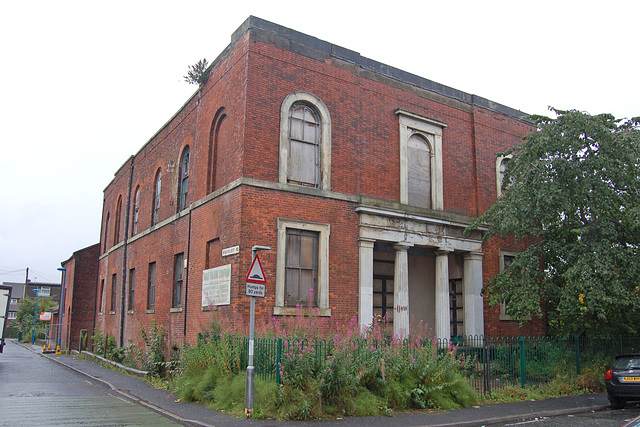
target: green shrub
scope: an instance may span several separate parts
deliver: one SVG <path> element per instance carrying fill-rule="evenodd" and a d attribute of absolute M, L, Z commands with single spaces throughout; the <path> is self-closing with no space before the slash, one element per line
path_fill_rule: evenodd
<path fill-rule="evenodd" d="M 165 369 L 166 365 L 164 360 L 165 354 L 165 344 L 167 336 L 162 326 L 157 327 L 154 319 L 148 333 L 144 329 L 140 328 L 140 334 L 145 343 L 145 348 L 140 354 L 141 361 L 143 369 L 149 372 L 154 376 L 159 377 L 163 377 L 165 373 Z"/>
<path fill-rule="evenodd" d="M 94 334 L 91 338 L 93 343 L 93 350 L 94 354 L 95 354 L 107 357 L 116 347 L 115 337 L 111 336 L 104 336 L 101 331 L 97 328 L 94 329 Z"/>

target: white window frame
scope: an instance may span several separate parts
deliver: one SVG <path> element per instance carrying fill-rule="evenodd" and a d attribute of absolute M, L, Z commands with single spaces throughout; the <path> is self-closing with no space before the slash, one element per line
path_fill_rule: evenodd
<path fill-rule="evenodd" d="M 331 316 L 331 310 L 329 307 L 329 247 L 330 225 L 328 224 L 300 221 L 290 219 L 278 218 L 277 223 L 277 241 L 276 270 L 276 287 L 274 315 L 293 315 L 299 312 L 298 307 L 285 307 L 285 280 L 287 229 L 293 229 L 317 232 L 319 233 L 318 244 L 318 254 L 317 307 L 314 307 L 314 314 L 321 316 Z M 300 307 L 306 313 L 307 307 Z"/>
<path fill-rule="evenodd" d="M 400 149 L 400 203 L 405 204 L 409 204 L 408 185 L 409 172 L 408 161 L 408 142 L 410 137 L 415 134 L 421 135 L 431 146 L 431 209 L 436 210 L 443 210 L 443 177 L 442 154 L 442 137 L 443 129 L 447 127 L 445 123 L 399 109 L 394 112 L 399 117 Z"/>
<path fill-rule="evenodd" d="M 329 191 L 331 190 L 331 120 L 328 108 L 320 99 L 311 93 L 296 91 L 286 96 L 281 106 L 280 119 L 280 135 L 279 168 L 279 182 L 282 184 L 288 184 L 288 166 L 289 150 L 290 110 L 294 103 L 299 102 L 303 102 L 308 104 L 314 108 L 320 117 L 321 134 L 320 149 L 321 153 L 320 166 L 320 170 L 321 176 L 318 188 Z"/>

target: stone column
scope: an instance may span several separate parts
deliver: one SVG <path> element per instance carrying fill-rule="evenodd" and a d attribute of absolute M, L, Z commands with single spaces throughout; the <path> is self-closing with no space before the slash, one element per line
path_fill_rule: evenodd
<path fill-rule="evenodd" d="M 483 254 L 479 252 L 471 252 L 464 255 L 464 273 L 463 282 L 464 304 L 464 323 L 465 335 L 484 335 L 484 330 L 483 303 L 483 299 L 481 292 L 483 284 L 482 269 L 482 258 Z"/>
<path fill-rule="evenodd" d="M 359 241 L 359 323 L 362 333 L 371 325 L 373 317 L 373 250 L 375 241 L 369 239 L 361 238 Z"/>
<path fill-rule="evenodd" d="M 395 255 L 394 284 L 394 334 L 402 338 L 406 337 L 409 332 L 409 299 L 408 278 L 409 274 L 408 267 L 408 250 L 413 244 L 406 242 L 400 242 L 393 246 L 396 251 Z"/>
<path fill-rule="evenodd" d="M 449 279 L 448 256 L 451 250 L 441 250 L 436 251 L 435 280 L 435 298 L 436 324 L 435 326 L 437 338 L 450 340 L 450 312 L 449 289 Z"/>

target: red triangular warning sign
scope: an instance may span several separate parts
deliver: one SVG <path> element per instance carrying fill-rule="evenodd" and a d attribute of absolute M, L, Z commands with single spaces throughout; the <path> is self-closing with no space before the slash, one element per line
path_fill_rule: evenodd
<path fill-rule="evenodd" d="M 266 279 L 260 260 L 257 254 L 253 261 L 250 269 L 246 277 L 246 282 L 260 284 L 267 284 Z"/>

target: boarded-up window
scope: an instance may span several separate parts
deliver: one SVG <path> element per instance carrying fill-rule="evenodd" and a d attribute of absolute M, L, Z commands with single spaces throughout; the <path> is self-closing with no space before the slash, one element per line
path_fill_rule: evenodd
<path fill-rule="evenodd" d="M 190 166 L 190 148 L 187 146 L 184 150 L 182 157 L 180 168 L 180 180 L 179 203 L 178 211 L 185 209 L 187 205 L 187 200 L 189 180 Z"/>
<path fill-rule="evenodd" d="M 499 190 L 498 195 L 500 195 L 504 193 L 504 189 L 508 188 L 511 184 L 512 183 L 508 183 L 505 187 L 504 181 L 505 173 L 508 167 L 508 163 L 510 159 L 511 158 L 507 157 L 502 159 L 501 159 L 499 164 L 498 171 L 498 180 Z"/>
<path fill-rule="evenodd" d="M 155 306 L 155 293 L 156 271 L 156 264 L 157 263 L 153 262 L 149 264 L 148 278 L 147 295 L 147 310 L 154 310 Z"/>
<path fill-rule="evenodd" d="M 104 254 L 107 250 L 108 244 L 109 224 L 110 220 L 110 215 L 108 212 L 107 214 L 104 227 L 103 251 Z"/>
<path fill-rule="evenodd" d="M 117 274 L 113 274 L 112 276 L 111 293 L 111 297 L 110 312 L 114 313 L 116 309 L 116 298 L 117 292 L 116 294 L 117 284 Z"/>
<path fill-rule="evenodd" d="M 138 229 L 139 212 L 140 190 L 139 185 L 136 189 L 134 198 L 133 217 L 132 232 L 132 236 L 136 234 Z"/>
<path fill-rule="evenodd" d="M 103 298 L 105 287 L 105 280 L 101 278 L 100 286 L 98 294 L 98 300 L 97 304 L 98 310 L 101 314 L 104 310 L 103 305 L 104 296 Z"/>
<path fill-rule="evenodd" d="M 290 146 L 289 150 L 288 181 L 294 183 L 311 186 L 319 187 L 320 179 L 320 139 L 321 137 L 319 116 L 316 111 L 306 104 L 298 103 L 292 105 L 290 112 L 289 123 L 289 136 Z"/>
<path fill-rule="evenodd" d="M 154 190 L 153 198 L 152 215 L 152 225 L 158 224 L 159 219 L 160 200 L 161 190 L 161 184 L 162 176 L 161 169 L 158 169 L 156 176 Z"/>
<path fill-rule="evenodd" d="M 119 196 L 117 201 L 115 213 L 114 226 L 114 230 L 113 245 L 116 245 L 119 241 L 120 225 L 122 210 L 122 198 L 123 197 Z"/>
<path fill-rule="evenodd" d="M 220 265 L 220 241 L 218 237 L 214 239 L 207 242 L 207 247 L 205 269 L 209 269 Z"/>
<path fill-rule="evenodd" d="M 501 254 L 500 265 L 500 272 L 507 270 L 515 258 L 515 253 L 513 254 Z M 500 305 L 500 320 L 513 320 L 511 316 L 506 313 L 507 309 L 507 305 L 504 300 Z"/>
<path fill-rule="evenodd" d="M 428 208 L 432 208 L 431 185 L 431 146 L 423 135 L 414 134 L 408 139 L 407 152 L 408 174 L 408 203 L 419 207 Z"/>
<path fill-rule="evenodd" d="M 298 305 L 305 307 L 309 305 L 316 307 L 317 303 L 318 256 L 318 243 L 319 233 L 315 232 L 292 229 L 287 229 L 286 260 L 285 297 L 285 305 L 294 307 Z"/>
<path fill-rule="evenodd" d="M 134 304 L 135 282 L 135 269 L 130 269 L 129 274 L 129 289 L 128 310 L 133 312 L 134 308 Z"/>
<path fill-rule="evenodd" d="M 182 307 L 182 292 L 183 284 L 184 262 L 184 254 L 180 253 L 175 256 L 174 271 L 174 281 L 172 303 L 172 308 L 178 308 Z"/>

